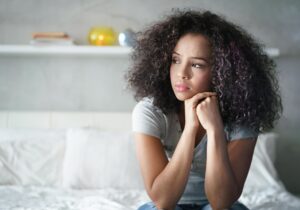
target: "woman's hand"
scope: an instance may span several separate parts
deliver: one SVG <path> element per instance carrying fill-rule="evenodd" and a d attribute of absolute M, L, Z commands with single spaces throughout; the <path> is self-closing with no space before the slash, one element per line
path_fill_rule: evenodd
<path fill-rule="evenodd" d="M 188 99 L 184 101 L 185 113 L 185 128 L 191 128 L 197 130 L 199 127 L 199 120 L 196 111 L 197 106 L 198 106 L 200 101 L 214 96 L 215 98 L 216 94 L 217 93 L 211 92 L 203 92 L 195 95 L 191 98 Z M 203 123 L 200 120 L 201 124 Z"/>
<path fill-rule="evenodd" d="M 201 103 L 197 104 L 196 111 L 199 121 L 203 127 L 206 131 L 209 131 L 223 127 L 223 122 L 220 113 L 218 102 L 216 95 L 214 95 L 209 97 L 208 97 L 204 100 Z"/>

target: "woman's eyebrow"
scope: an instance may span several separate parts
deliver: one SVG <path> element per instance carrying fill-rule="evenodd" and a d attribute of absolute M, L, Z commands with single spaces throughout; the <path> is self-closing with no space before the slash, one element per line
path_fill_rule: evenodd
<path fill-rule="evenodd" d="M 193 59 L 203 60 L 208 63 L 209 63 L 207 58 L 201 57 L 189 57 Z M 173 51 L 173 54 L 180 55 L 180 54 L 175 51 Z"/>

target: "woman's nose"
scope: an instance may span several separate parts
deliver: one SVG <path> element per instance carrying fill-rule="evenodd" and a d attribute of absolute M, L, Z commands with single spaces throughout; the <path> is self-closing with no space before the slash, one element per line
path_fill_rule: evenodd
<path fill-rule="evenodd" d="M 177 76 L 182 79 L 188 79 L 190 76 L 190 74 L 186 65 L 181 65 L 178 70 L 177 72 Z"/>

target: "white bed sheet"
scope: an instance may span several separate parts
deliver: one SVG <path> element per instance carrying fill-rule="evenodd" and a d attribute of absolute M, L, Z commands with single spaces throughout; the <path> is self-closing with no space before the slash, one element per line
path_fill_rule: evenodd
<path fill-rule="evenodd" d="M 113 189 L 97 190 L 70 190 L 47 187 L 29 186 L 27 187 L 14 185 L 16 186 L 0 186 L 0 209 L 3 210 L 131 210 L 135 209 L 140 205 L 149 200 L 145 192 L 146 191 L 136 190 L 129 190 L 125 191 Z"/>
<path fill-rule="evenodd" d="M 141 205 L 149 200 L 145 191 L 137 190 L 126 190 L 128 191 L 114 189 L 92 190 L 70 190 L 47 187 L 27 186 L 0 186 L 0 209 L 3 210 L 135 210 Z M 281 189 L 277 188 L 269 188 L 264 190 L 258 189 L 254 190 L 250 190 L 239 199 L 252 210 L 300 210 L 300 199 Z"/>
<path fill-rule="evenodd" d="M 251 210 L 300 210 L 300 198 L 295 196 L 288 192 L 284 189 L 280 187 L 268 187 L 263 189 L 253 188 L 248 188 L 246 192 L 243 192 L 243 193 L 239 200 L 240 201 L 245 204 Z"/>

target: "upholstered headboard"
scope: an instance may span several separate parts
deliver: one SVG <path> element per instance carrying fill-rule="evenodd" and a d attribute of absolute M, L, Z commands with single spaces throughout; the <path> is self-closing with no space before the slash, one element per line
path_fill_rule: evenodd
<path fill-rule="evenodd" d="M 110 131 L 131 131 L 131 113 L 127 112 L 61 112 L 33 111 L 35 112 L 27 111 L 0 111 L 0 127 L 5 128 L 58 128 L 81 127 L 94 127 Z"/>

